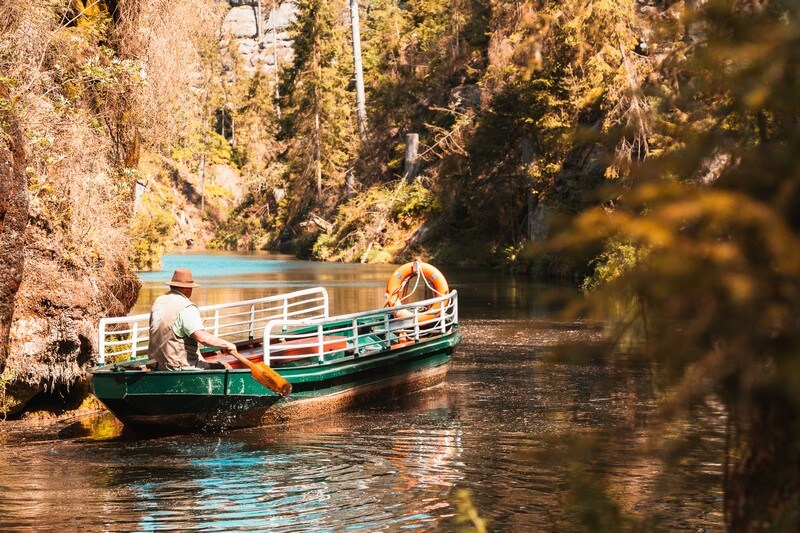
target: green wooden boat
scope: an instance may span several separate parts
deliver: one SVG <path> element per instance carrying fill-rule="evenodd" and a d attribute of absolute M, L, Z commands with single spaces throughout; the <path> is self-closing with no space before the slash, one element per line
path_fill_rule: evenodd
<path fill-rule="evenodd" d="M 437 385 L 444 380 L 456 345 L 460 340 L 456 291 L 424 301 L 340 316 L 329 316 L 329 297 L 324 288 L 313 288 L 277 296 L 199 308 L 209 331 L 236 344 L 240 354 L 253 362 L 265 362 L 292 384 L 292 394 L 285 399 L 255 381 L 249 369 L 233 358 L 204 349 L 203 356 L 216 367 L 206 370 L 158 371 L 147 356 L 148 314 L 102 319 L 99 334 L 99 366 L 90 371 L 93 393 L 123 424 L 141 432 L 174 432 L 260 426 L 292 419 L 309 417 L 367 402 L 381 401 Z"/>

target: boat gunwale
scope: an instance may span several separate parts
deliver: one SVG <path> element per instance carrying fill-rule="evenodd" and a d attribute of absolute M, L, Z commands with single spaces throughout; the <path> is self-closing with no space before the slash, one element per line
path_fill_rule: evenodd
<path fill-rule="evenodd" d="M 389 356 L 393 359 L 398 359 L 408 353 L 420 350 L 437 350 L 455 346 L 462 339 L 459 328 L 456 323 L 449 333 L 418 341 L 402 347 L 385 349 L 366 354 L 349 355 L 307 365 L 287 367 L 289 366 L 274 367 L 275 371 L 288 378 L 295 377 L 299 374 L 308 373 L 312 374 L 330 371 L 335 367 L 356 363 L 371 363 L 382 357 Z M 129 367 L 140 366 L 147 362 L 147 357 L 118 364 L 94 367 L 87 371 L 94 376 L 146 375 L 161 376 L 210 376 L 230 374 L 251 374 L 249 368 L 223 368 L 172 370 L 154 370 Z"/>

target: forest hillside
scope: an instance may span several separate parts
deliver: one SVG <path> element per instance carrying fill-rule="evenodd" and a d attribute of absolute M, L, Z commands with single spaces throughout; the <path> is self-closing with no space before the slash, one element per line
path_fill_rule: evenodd
<path fill-rule="evenodd" d="M 266 57 L 273 51 L 273 63 L 260 64 L 245 47 L 221 46 L 214 95 L 208 97 L 216 121 L 208 135 L 221 135 L 231 148 L 231 160 L 241 173 L 244 188 L 241 200 L 208 245 L 229 248 L 279 248 L 310 259 L 391 263 L 422 255 L 439 263 L 513 264 L 523 269 L 563 275 L 581 268 L 551 256 L 534 262 L 520 260 L 522 246 L 548 235 L 548 213 L 575 213 L 592 201 L 586 194 L 608 180 L 624 180 L 627 165 L 660 149 L 652 135 L 651 107 L 644 93 L 672 43 L 655 43 L 653 24 L 681 20 L 683 4 L 634 1 L 564 2 L 442 2 L 431 0 L 356 2 L 289 1 L 292 25 L 275 30 L 272 11 L 254 2 L 253 38 Z M 357 6 L 364 91 L 364 114 L 359 117 L 353 47 L 353 6 Z M 405 154 L 410 134 L 418 137 L 417 154 L 407 162 Z M 193 154 L 195 168 L 210 149 Z M 614 140 L 607 134 L 624 130 L 624 139 Z M 288 38 L 274 39 L 276 30 Z"/>
<path fill-rule="evenodd" d="M 206 40 L 195 67 L 195 81 L 204 96 L 198 107 L 184 106 L 181 112 L 193 118 L 193 127 L 161 152 L 187 171 L 175 183 L 206 182 L 221 205 L 209 213 L 196 210 L 200 197 L 170 194 L 169 172 L 149 172 L 143 211 L 137 216 L 136 268 L 157 266 L 159 252 L 173 246 L 194 246 L 233 249 L 281 249 L 302 257 L 332 261 L 397 262 L 421 255 L 442 264 L 504 264 L 545 274 L 570 275 L 583 267 L 551 255 L 525 261 L 522 248 L 549 235 L 549 214 L 577 212 L 592 201 L 588 193 L 609 180 L 624 181 L 627 165 L 661 149 L 653 129 L 651 104 L 646 95 L 678 35 L 659 43 L 652 26 L 681 21 L 683 5 L 633 0 L 565 3 L 484 1 L 442 2 L 431 0 L 356 2 L 289 1 L 217 3 L 222 12 L 217 35 Z M 360 112 L 355 68 L 353 12 L 357 14 L 364 97 Z M 412 137 L 418 148 L 410 160 L 405 151 Z M 187 222 L 204 227 L 193 235 Z M 209 178 L 211 164 L 223 173 Z M 625 131 L 621 140 L 608 134 Z"/>

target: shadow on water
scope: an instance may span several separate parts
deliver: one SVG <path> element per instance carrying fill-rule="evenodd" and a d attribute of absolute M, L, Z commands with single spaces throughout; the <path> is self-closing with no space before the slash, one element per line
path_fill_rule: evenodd
<path fill-rule="evenodd" d="M 64 426 L 54 438 L 37 439 L 31 433 L 0 435 L 0 529 L 73 525 L 88 529 L 189 529 L 308 531 L 355 529 L 378 531 L 455 529 L 456 490 L 469 489 L 473 503 L 492 530 L 515 531 L 569 528 L 571 515 L 598 495 L 574 490 L 602 479 L 602 489 L 628 514 L 669 529 L 722 528 L 720 483 L 724 417 L 714 404 L 693 414 L 686 424 L 700 429 L 683 464 L 670 466 L 659 459 L 677 445 L 687 445 L 678 426 L 671 433 L 675 440 L 654 442 L 646 430 L 655 410 L 656 388 L 651 367 L 636 358 L 599 361 L 551 357 L 555 347 L 566 340 L 591 339 L 597 331 L 553 318 L 552 308 L 537 297 L 550 288 L 486 272 L 455 269 L 445 274 L 459 292 L 463 339 L 444 384 L 396 401 L 380 403 L 291 424 L 218 433 L 144 438 L 126 432 L 111 415 L 83 419 Z M 193 259 L 207 298 L 249 299 L 271 291 L 282 276 L 330 287 L 333 306 L 366 308 L 382 305 L 383 287 L 394 267 L 295 263 L 266 272 L 235 275 L 229 288 L 206 281 L 202 264 L 209 256 Z M 144 281 L 152 294 L 144 292 L 139 306 L 148 307 L 151 296 L 163 290 L 162 281 Z M 184 263 L 186 256 L 167 257 L 165 271 Z M 575 453 L 592 468 L 581 470 Z"/>

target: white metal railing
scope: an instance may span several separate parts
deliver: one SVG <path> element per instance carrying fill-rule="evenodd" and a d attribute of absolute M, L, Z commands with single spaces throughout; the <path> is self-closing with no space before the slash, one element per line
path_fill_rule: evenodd
<path fill-rule="evenodd" d="M 358 357 L 366 353 L 390 349 L 393 344 L 419 342 L 427 337 L 442 336 L 451 333 L 458 322 L 457 290 L 446 295 L 414 303 L 351 314 L 311 319 L 272 319 L 265 325 L 263 340 L 264 362 L 270 365 L 274 362 L 314 359 L 319 363 L 325 363 L 325 353 L 345 351 L 344 357 Z"/>
<path fill-rule="evenodd" d="M 256 332 L 262 331 L 266 324 L 275 319 L 288 320 L 298 320 L 323 319 L 329 316 L 329 299 L 327 291 L 323 288 L 312 288 L 285 294 L 232 303 L 211 305 L 199 307 L 200 314 L 208 330 L 216 336 L 231 341 L 254 339 Z M 100 321 L 98 339 L 98 364 L 103 365 L 107 356 L 121 357 L 123 359 L 134 359 L 147 353 L 149 338 L 149 321 L 150 313 L 131 316 L 104 318 Z"/>

